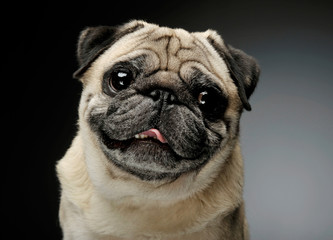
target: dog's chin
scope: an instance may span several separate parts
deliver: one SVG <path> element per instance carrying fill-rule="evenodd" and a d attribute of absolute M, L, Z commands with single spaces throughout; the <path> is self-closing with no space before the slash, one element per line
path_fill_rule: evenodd
<path fill-rule="evenodd" d="M 104 132 L 101 132 L 100 139 L 101 148 L 108 159 L 115 165 L 121 169 L 143 180 L 162 180 L 173 181 L 183 174 L 200 168 L 205 162 L 202 158 L 196 159 L 187 159 L 175 153 L 169 144 L 152 137 L 141 139 L 134 136 L 128 139 L 122 140 L 111 139 L 108 134 Z"/>

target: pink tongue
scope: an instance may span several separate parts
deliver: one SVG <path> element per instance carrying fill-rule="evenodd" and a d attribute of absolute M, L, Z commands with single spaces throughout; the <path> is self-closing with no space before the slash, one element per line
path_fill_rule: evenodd
<path fill-rule="evenodd" d="M 160 142 L 164 143 L 168 142 L 167 141 L 160 132 L 159 130 L 155 129 L 151 129 L 147 131 L 140 133 L 146 135 L 150 137 L 156 137 Z"/>

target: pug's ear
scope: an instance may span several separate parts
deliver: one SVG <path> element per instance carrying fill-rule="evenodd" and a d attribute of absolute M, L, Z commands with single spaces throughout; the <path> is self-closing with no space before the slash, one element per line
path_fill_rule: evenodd
<path fill-rule="evenodd" d="M 114 37 L 116 32 L 116 28 L 107 26 L 99 26 L 97 27 L 89 27 L 83 30 L 80 35 L 78 42 L 77 49 L 77 59 L 79 64 L 79 68 L 73 75 L 74 78 L 79 79 L 96 59 L 113 43 L 115 39 Z"/>
<path fill-rule="evenodd" d="M 225 45 L 221 37 L 214 31 L 209 30 L 209 34 L 207 38 L 210 43 L 225 62 L 227 66 L 230 73 L 231 77 L 238 89 L 238 93 L 241 100 L 244 108 L 249 111 L 251 110 L 251 106 L 248 101 L 254 90 L 256 86 L 259 79 L 260 71 L 259 66 L 254 58 L 248 55 L 242 51 L 238 49 L 236 49 L 229 45 Z"/>
<path fill-rule="evenodd" d="M 79 68 L 73 75 L 74 78 L 78 79 L 82 77 L 82 76 L 95 60 L 106 50 L 111 47 L 111 45 L 125 35 L 135 31 L 143 27 L 144 25 L 142 21 L 133 21 L 129 23 L 122 26 L 115 27 L 109 26 L 105 26 L 89 27 L 83 30 L 80 35 L 78 42 L 77 49 L 77 59 L 79 64 Z"/>

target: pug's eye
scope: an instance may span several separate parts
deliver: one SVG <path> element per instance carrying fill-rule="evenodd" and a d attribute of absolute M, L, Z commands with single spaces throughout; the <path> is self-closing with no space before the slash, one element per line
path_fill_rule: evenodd
<path fill-rule="evenodd" d="M 228 103 L 228 101 L 226 97 L 218 91 L 214 89 L 208 89 L 210 90 L 201 91 L 198 95 L 197 94 L 198 98 L 199 107 L 201 111 L 206 118 L 211 121 L 214 121 L 222 118 L 227 107 Z"/>
<path fill-rule="evenodd" d="M 112 90 L 116 92 L 123 90 L 129 87 L 133 81 L 134 80 L 132 72 L 128 70 L 124 69 L 120 70 L 115 70 L 115 71 L 111 73 L 111 78 L 110 76 L 109 84 Z"/>
<path fill-rule="evenodd" d="M 207 98 L 207 93 L 208 95 L 207 91 L 203 91 L 205 92 L 201 92 L 198 97 L 199 104 L 202 105 L 206 104 Z"/>

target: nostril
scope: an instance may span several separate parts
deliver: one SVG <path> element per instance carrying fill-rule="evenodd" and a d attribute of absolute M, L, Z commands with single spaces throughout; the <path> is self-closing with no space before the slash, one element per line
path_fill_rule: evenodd
<path fill-rule="evenodd" d="M 175 96 L 176 95 L 170 94 L 169 93 L 167 100 L 168 103 L 170 104 L 176 102 L 177 100 Z"/>
<path fill-rule="evenodd" d="M 160 100 L 159 99 L 161 94 L 159 90 L 153 90 L 151 93 L 150 91 L 150 95 L 154 101 Z"/>
<path fill-rule="evenodd" d="M 149 92 L 149 96 L 154 100 L 152 101 L 157 101 L 161 100 L 166 103 L 169 104 L 173 104 L 177 102 L 178 100 L 176 96 L 171 92 L 164 90 L 158 89 L 156 89 Z"/>

